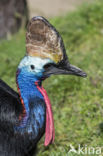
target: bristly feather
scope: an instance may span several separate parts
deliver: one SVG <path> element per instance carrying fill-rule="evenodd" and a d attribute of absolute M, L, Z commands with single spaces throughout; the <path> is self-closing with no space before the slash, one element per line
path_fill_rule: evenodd
<path fill-rule="evenodd" d="M 29 155 L 29 151 L 34 150 L 37 143 L 41 137 L 44 133 L 45 129 L 45 106 L 45 102 L 42 96 L 42 95 L 37 96 L 40 94 L 34 83 L 33 84 L 33 89 L 35 88 L 33 96 L 29 98 L 29 106 L 30 110 L 28 119 L 27 123 L 21 122 L 19 121 L 19 117 L 23 112 L 22 105 L 20 102 L 18 94 L 16 95 L 15 91 L 14 94 L 12 90 L 12 89 L 8 87 L 4 82 L 0 83 L 0 128 L 0 155 L 3 156 L 22 156 Z M 27 87 L 24 89 L 24 93 L 25 92 L 27 91 L 25 90 Z M 6 91 L 7 87 L 9 92 Z M 23 121 L 23 117 L 22 115 L 22 120 L 20 121 Z M 24 124 L 22 128 L 21 124 Z M 16 96 L 16 97 L 14 96 L 15 94 Z M 30 93 L 28 96 L 29 97 Z M 25 87 L 25 83 L 24 86 Z"/>

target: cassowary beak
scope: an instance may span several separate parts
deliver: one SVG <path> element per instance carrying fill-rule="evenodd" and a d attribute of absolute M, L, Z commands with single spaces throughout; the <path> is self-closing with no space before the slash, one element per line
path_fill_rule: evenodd
<path fill-rule="evenodd" d="M 84 77 L 88 76 L 87 75 L 87 74 L 79 68 L 73 65 L 69 64 L 69 62 L 68 62 L 64 64 L 61 63 L 57 65 L 53 64 L 49 64 L 44 66 L 45 71 L 44 72 L 44 77 L 48 77 L 53 74 L 56 75 L 62 75 L 60 74 L 69 75 L 74 75 Z"/>

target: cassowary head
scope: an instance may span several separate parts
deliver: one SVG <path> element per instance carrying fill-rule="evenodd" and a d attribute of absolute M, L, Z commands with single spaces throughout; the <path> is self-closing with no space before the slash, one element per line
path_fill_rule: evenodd
<path fill-rule="evenodd" d="M 22 60 L 20 63 L 19 67 L 20 71 L 22 71 L 24 76 L 25 75 L 34 78 L 34 76 L 36 80 L 40 79 L 44 79 L 48 77 L 53 74 L 58 74 L 75 75 L 79 76 L 86 77 L 86 73 L 81 70 L 81 69 L 74 66 L 69 63 L 66 53 L 63 41 L 61 37 L 57 31 L 45 18 L 38 16 L 33 18 L 32 18 L 29 24 L 28 25 L 26 37 L 26 51 L 27 51 L 26 55 Z"/>

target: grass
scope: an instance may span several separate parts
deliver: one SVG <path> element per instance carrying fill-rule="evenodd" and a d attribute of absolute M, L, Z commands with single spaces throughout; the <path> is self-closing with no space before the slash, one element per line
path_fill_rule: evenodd
<path fill-rule="evenodd" d="M 78 154 L 68 153 L 71 144 L 77 149 L 79 144 L 84 147 L 87 145 L 87 147 L 103 147 L 103 2 L 98 0 L 93 3 L 89 5 L 85 5 L 80 7 L 77 11 L 70 13 L 63 17 L 58 17 L 51 19 L 51 23 L 57 28 L 63 37 L 69 59 L 71 63 L 83 69 L 89 76 L 85 79 L 79 77 L 71 76 L 53 76 L 45 81 L 44 85 L 48 93 L 51 100 L 52 105 L 54 114 L 55 126 L 56 135 L 55 139 L 55 143 L 47 148 L 43 146 L 44 142 L 44 138 L 43 137 L 38 146 L 38 156 L 77 156 Z M 17 66 L 20 60 L 25 54 L 25 31 L 20 31 L 17 35 L 13 36 L 11 40 L 7 41 L 2 41 L 0 44 L 0 77 L 5 81 L 12 87 L 16 90 L 15 79 L 15 74 Z M 79 155 L 82 156 L 82 154 Z"/>

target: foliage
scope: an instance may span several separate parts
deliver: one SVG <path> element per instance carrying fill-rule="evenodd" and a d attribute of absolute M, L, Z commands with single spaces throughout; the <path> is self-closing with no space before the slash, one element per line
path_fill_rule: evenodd
<path fill-rule="evenodd" d="M 68 154 L 70 147 L 69 145 L 72 144 L 76 149 L 79 143 L 82 146 L 95 147 L 103 145 L 103 2 L 98 0 L 88 5 L 81 6 L 78 10 L 67 15 L 63 17 L 58 17 L 51 19 L 52 24 L 54 25 L 61 34 L 64 40 L 69 58 L 70 62 L 81 68 L 88 73 L 88 77 L 85 79 L 79 77 L 71 76 L 53 76 L 45 81 L 44 85 L 47 90 L 52 103 L 54 115 L 56 135 L 54 144 L 48 147 L 43 147 L 44 137 L 40 142 L 38 148 L 38 156 L 73 156 L 78 154 Z M 15 80 L 15 73 L 18 63 L 25 53 L 25 31 L 21 31 L 10 40 L 8 41 L 2 41 L 0 45 L 0 77 L 7 82 L 11 86 L 16 89 Z"/>

